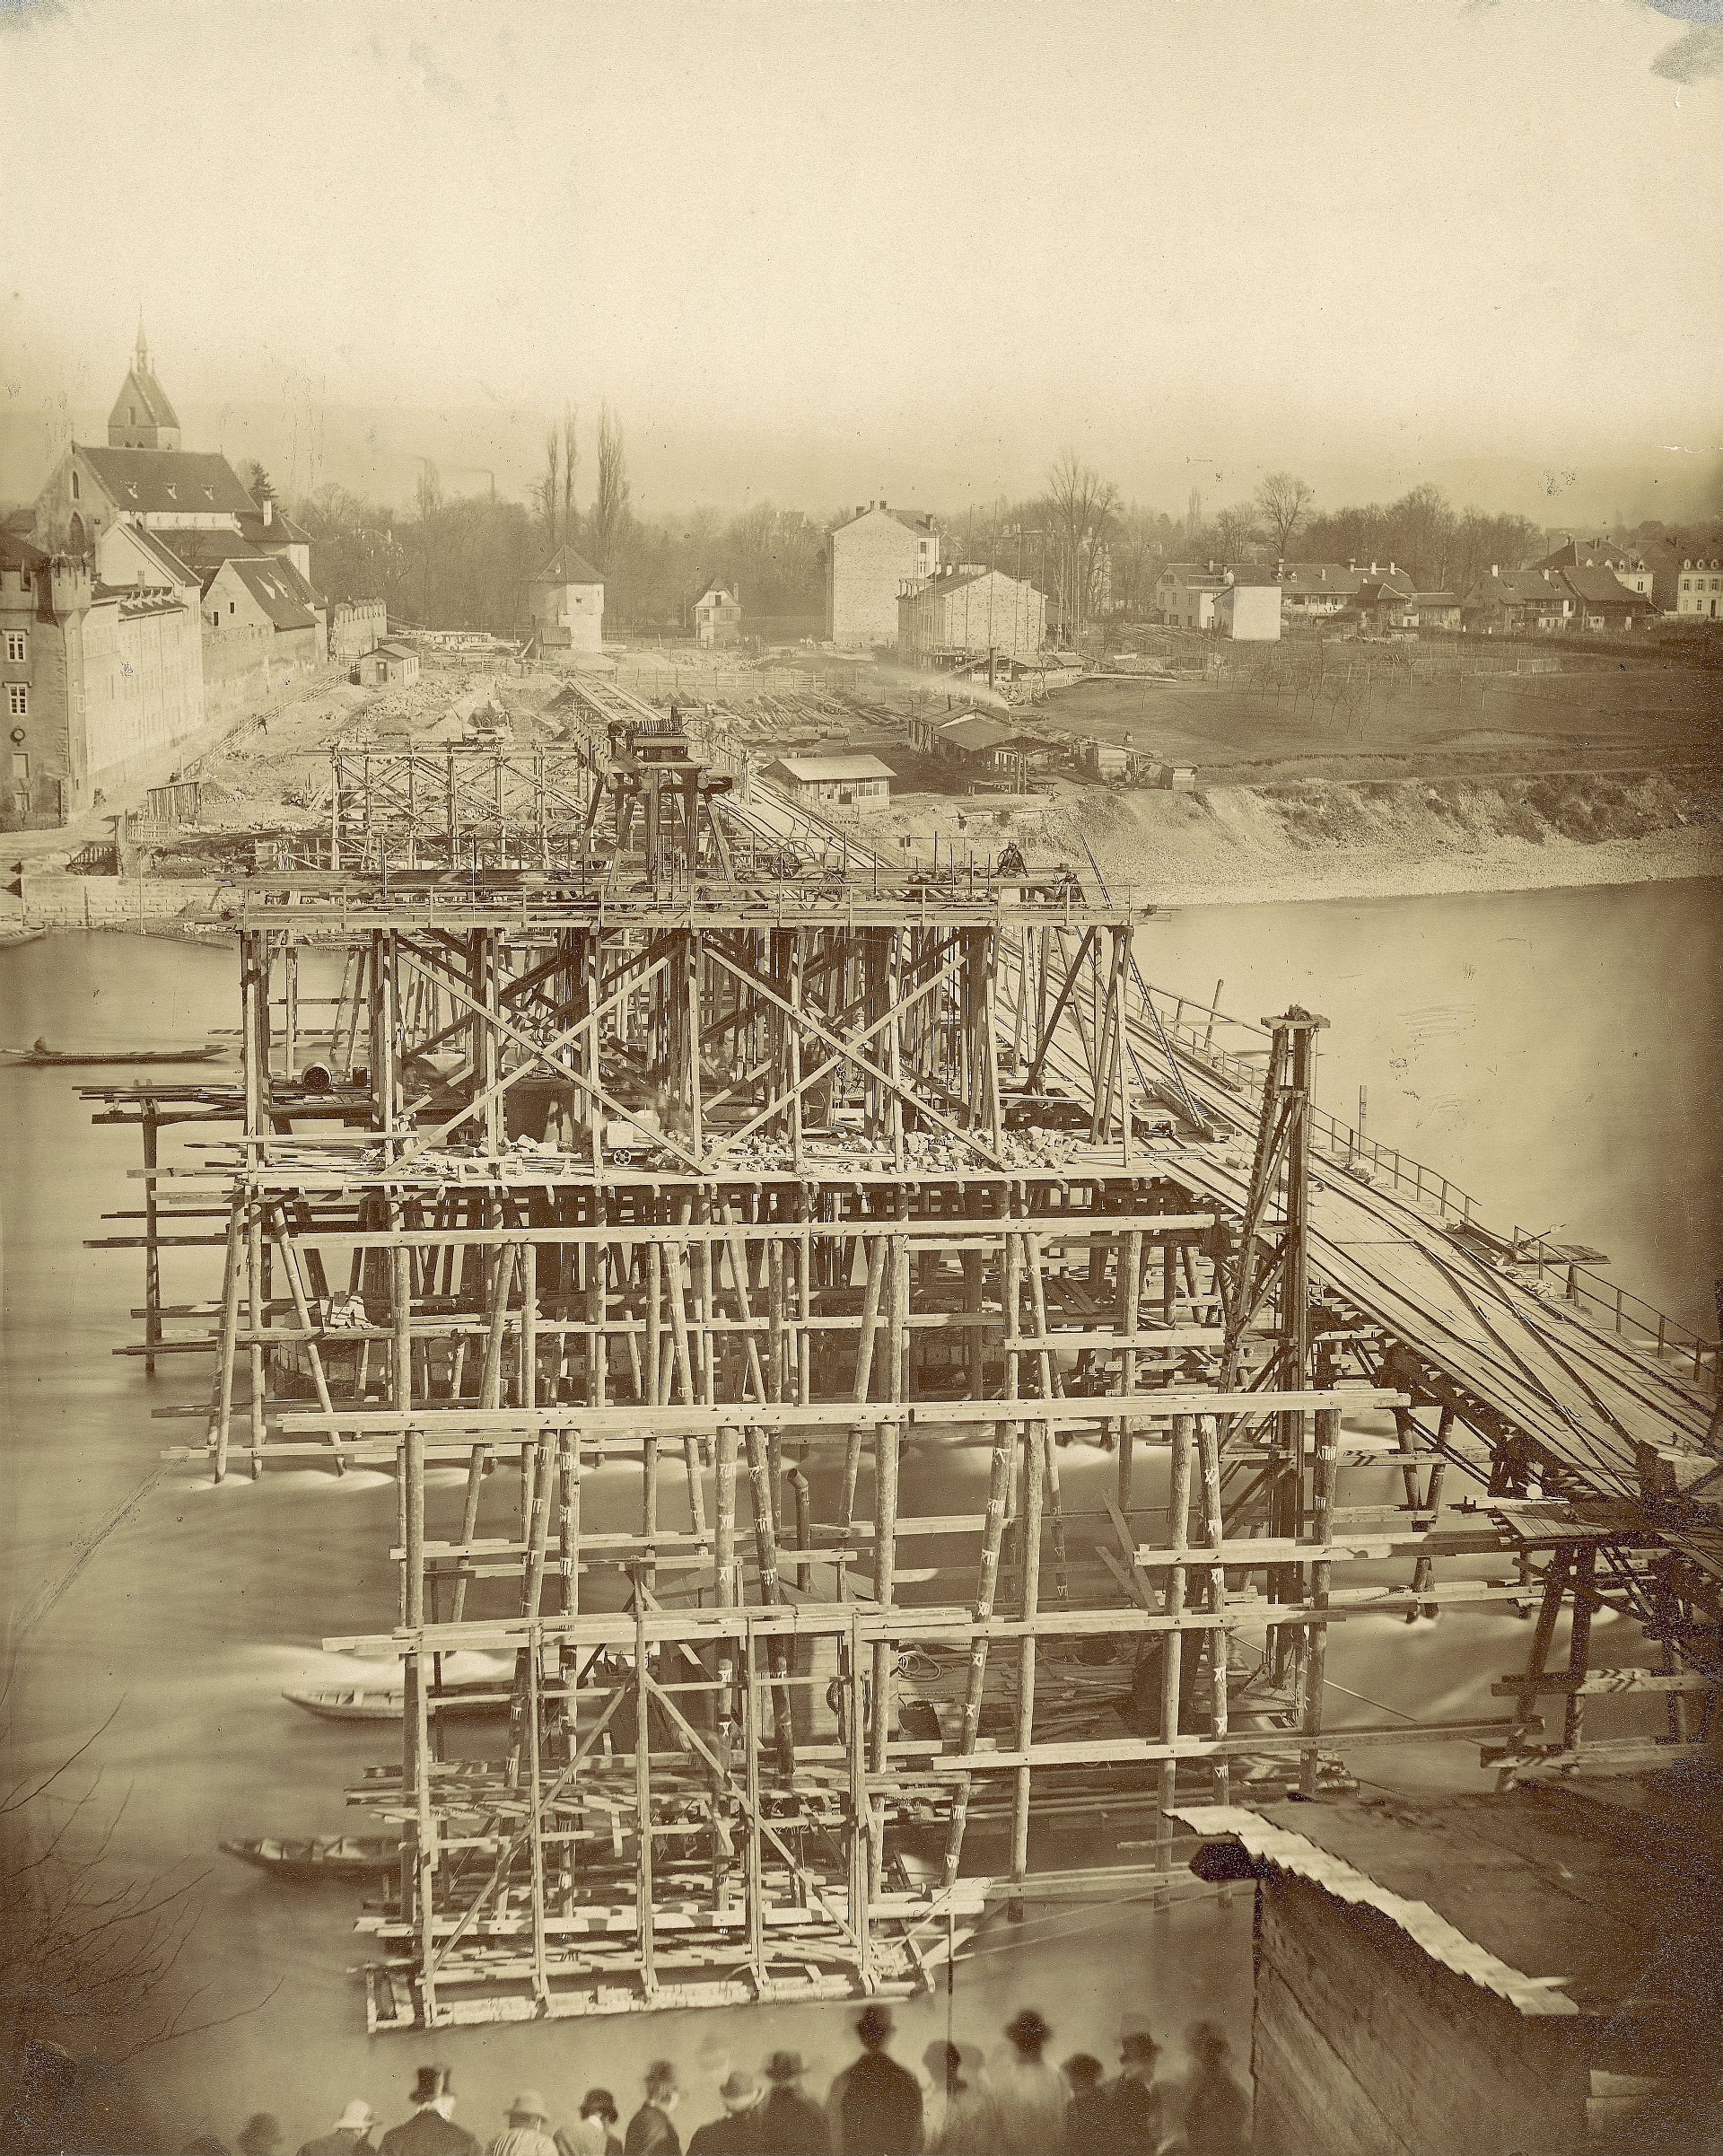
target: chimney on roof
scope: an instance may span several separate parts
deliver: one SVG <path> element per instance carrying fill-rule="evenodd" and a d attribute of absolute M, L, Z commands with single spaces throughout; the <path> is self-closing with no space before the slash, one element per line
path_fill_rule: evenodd
<path fill-rule="evenodd" d="M 262 521 L 266 530 L 271 528 L 273 520 L 273 497 L 267 492 L 263 497 L 261 507 Z"/>
<path fill-rule="evenodd" d="M 1500 577 L 1500 572 L 1499 565 L 1491 564 L 1490 574 L 1493 577 Z"/>
<path fill-rule="evenodd" d="M 1397 570 L 1395 563 L 1391 559 L 1389 565 L 1389 574 L 1397 574 Z"/>
<path fill-rule="evenodd" d="M 856 504 L 855 516 L 860 517 L 867 513 L 868 504 Z"/>
<path fill-rule="evenodd" d="M 1369 574 L 1373 576 L 1378 574 L 1378 565 L 1373 558 L 1369 565 Z"/>
<path fill-rule="evenodd" d="M 1355 559 L 1349 557 L 1347 566 L 1349 574 L 1356 572 L 1356 564 Z"/>
<path fill-rule="evenodd" d="M 884 498 L 881 498 L 878 504 L 879 508 L 883 512 L 887 510 L 888 504 Z"/>

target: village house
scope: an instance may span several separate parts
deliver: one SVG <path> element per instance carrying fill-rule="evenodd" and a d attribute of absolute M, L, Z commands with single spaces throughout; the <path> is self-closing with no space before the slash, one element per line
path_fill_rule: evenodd
<path fill-rule="evenodd" d="M 1723 557 L 1684 557 L 1675 589 L 1674 611 L 1680 617 L 1717 620 L 1719 617 L 1719 598 L 1723 598 Z"/>
<path fill-rule="evenodd" d="M 843 754 L 822 756 L 784 758 L 765 766 L 765 773 L 800 806 L 881 809 L 888 804 L 890 781 L 896 776 L 891 767 L 871 754 Z"/>
<path fill-rule="evenodd" d="M 1364 579 L 1354 565 L 1311 563 L 1283 563 L 1279 575 L 1284 619 L 1291 623 L 1328 618 L 1351 602 Z"/>
<path fill-rule="evenodd" d="M 1273 576 L 1260 572 L 1229 572 L 1224 588 L 1213 597 L 1211 623 L 1216 633 L 1235 641 L 1278 641 L 1281 633 L 1281 592 Z"/>
<path fill-rule="evenodd" d="M 1214 600 L 1226 587 L 1226 580 L 1217 563 L 1168 563 L 1157 582 L 1157 605 L 1160 621 L 1167 626 L 1206 631 L 1211 625 Z"/>
<path fill-rule="evenodd" d="M 1611 572 L 1627 590 L 1642 596 L 1654 597 L 1655 574 L 1651 563 L 1638 549 L 1619 546 L 1605 538 L 1577 539 L 1570 537 L 1556 549 L 1532 565 L 1539 571 L 1579 568 L 1601 568 Z"/>
<path fill-rule="evenodd" d="M 858 650 L 896 646 L 898 635 L 898 597 L 905 584 L 931 578 L 940 565 L 940 535 L 934 519 L 921 511 L 889 508 L 883 500 L 857 506 L 854 517 L 834 530 L 828 544 L 825 630 L 827 639 L 844 648 Z"/>
<path fill-rule="evenodd" d="M 1024 661 L 1040 652 L 1045 636 L 1046 599 L 1033 584 L 978 565 L 963 565 L 924 581 L 905 583 L 897 601 L 896 643 L 901 655 L 914 662 L 930 663 L 982 654 Z"/>
<path fill-rule="evenodd" d="M 547 657 L 562 653 L 601 654 L 604 605 L 604 582 L 601 574 L 568 544 L 557 547 L 529 582 L 528 600 L 532 631 Z"/>
<path fill-rule="evenodd" d="M 1482 635 L 1557 634 L 1571 626 L 1575 597 L 1557 572 L 1540 570 L 1505 571 L 1494 564 L 1487 576 L 1479 579 L 1461 598 L 1462 627 L 1468 633 Z"/>
<path fill-rule="evenodd" d="M 1568 567 L 1558 573 L 1575 600 L 1574 627 L 1586 632 L 1614 635 L 1628 634 L 1655 617 L 1657 610 L 1652 599 L 1630 590 L 1607 567 Z"/>
<path fill-rule="evenodd" d="M 742 610 L 739 600 L 732 589 L 725 586 L 710 585 L 695 602 L 694 609 L 696 644 L 704 648 L 716 648 L 740 643 Z"/>

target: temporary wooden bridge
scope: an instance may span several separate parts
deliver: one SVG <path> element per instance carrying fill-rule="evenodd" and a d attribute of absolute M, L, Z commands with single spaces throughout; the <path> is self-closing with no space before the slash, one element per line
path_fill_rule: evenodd
<path fill-rule="evenodd" d="M 217 894 L 241 958 L 241 1084 L 85 1090 L 144 1135 L 143 1231 L 106 1240 L 145 1250 L 144 1357 L 212 1357 L 204 1440 L 179 1455 L 258 1477 L 276 1463 L 384 1466 L 396 1477 L 398 1599 L 373 1634 L 326 1643 L 402 1662 L 403 1754 L 349 1794 L 402 1834 L 398 1888 L 371 1916 L 370 2026 L 405 2029 L 746 2000 L 907 1994 L 929 1985 L 998 1898 L 1033 1899 L 1057 1829 L 1141 1816 L 1156 1897 L 1176 1892 L 1169 1811 L 1181 1799 L 1343 1783 L 1334 1747 L 1474 1736 L 1509 1774 L 1701 1758 L 1712 1748 L 1723 1545 L 1710 1503 L 1717 1351 L 1516 1249 L 1492 1260 L 1462 1193 L 1325 1119 L 1310 1100 L 1317 1018 L 1297 1009 L 1249 1028 L 1148 986 L 1140 966 L 1154 909 L 1064 874 L 1045 886 L 905 873 L 773 792 L 700 762 L 676 722 L 605 684 L 575 690 L 576 741 L 555 750 L 336 758 L 324 829 L 295 864 Z M 1527 1667 L 1503 1678 L 1501 1719 L 1323 1729 L 1325 1638 L 1336 1621 L 1441 1608 L 1536 1612 Z M 985 1509 L 931 1517 L 899 1510 L 904 1447 L 985 1451 Z M 475 1705 L 443 1662 L 466 1651 L 501 1658 L 489 1748 L 458 1757 L 442 1711 Z M 1660 1644 L 1659 1670 L 1591 1670 L 1587 1635 L 1596 1608 L 1632 1614 Z M 162 1302 L 162 1250 L 222 1251 L 220 1294 L 201 1305 Z M 1064 1504 L 1060 1455 L 1072 1443 L 1106 1450 L 1108 1492 L 1098 1510 Z M 1656 1726 L 1591 1740 L 1584 1704 L 1602 1692 L 1650 1706 Z M 163 1161 L 158 1133 L 185 1121 L 234 1127 L 232 1148 Z M 1392 1465 L 1402 1502 L 1345 1503 L 1346 1471 Z M 1568 1666 L 1546 1670 L 1563 1606 L 1573 1609 Z"/>

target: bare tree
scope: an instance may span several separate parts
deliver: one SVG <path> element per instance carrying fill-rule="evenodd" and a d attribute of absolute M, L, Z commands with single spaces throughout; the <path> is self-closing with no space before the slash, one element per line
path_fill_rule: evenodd
<path fill-rule="evenodd" d="M 1248 557 L 1260 543 L 1261 532 L 1247 505 L 1229 504 L 1219 512 L 1214 521 L 1213 531 L 1218 556 L 1223 562 L 1235 563 Z"/>
<path fill-rule="evenodd" d="M 573 539 L 575 528 L 575 479 L 579 459 L 578 451 L 575 405 L 565 404 L 563 424 L 563 493 L 562 539 L 566 543 Z"/>
<path fill-rule="evenodd" d="M 421 468 L 415 488 L 415 504 L 419 521 L 427 526 L 434 523 L 443 507 L 443 496 L 439 469 L 435 462 L 426 458 L 420 458 Z"/>
<path fill-rule="evenodd" d="M 1314 490 L 1302 479 L 1286 471 L 1268 475 L 1256 487 L 1255 499 L 1264 522 L 1274 541 L 1277 557 L 1284 558 L 1314 497 Z"/>
<path fill-rule="evenodd" d="M 1077 644 L 1104 583 L 1109 564 L 1107 548 L 1118 502 L 1117 488 L 1068 447 L 1048 474 L 1047 522 L 1053 538 L 1060 600 L 1071 643 Z"/>
<path fill-rule="evenodd" d="M 561 473 L 561 438 L 557 427 L 554 425 L 547 430 L 545 441 L 546 455 L 546 471 L 538 486 L 538 506 L 545 524 L 547 547 L 554 551 L 559 542 L 559 522 L 563 502 L 563 484 Z"/>
<path fill-rule="evenodd" d="M 623 430 L 605 401 L 601 405 L 598 434 L 598 483 L 589 521 L 591 548 L 596 566 L 608 574 L 629 518 L 630 483 L 627 477 Z"/>
<path fill-rule="evenodd" d="M 91 2143 L 62 2138 L 76 2129 L 66 2114 L 94 2099 L 109 2108 L 129 2099 L 110 2074 L 139 2053 L 256 2011 L 275 1992 L 229 2012 L 200 2018 L 201 1992 L 187 1993 L 174 1971 L 201 1912 L 193 1896 L 202 1876 L 127 1877 L 109 1853 L 125 1801 L 98 1816 L 100 1773 L 74 1790 L 79 1762 L 113 1721 L 112 1714 L 59 1764 L 0 1791 L 0 2054 L 13 2069 L 11 2106 L 0 2124 L 0 2147 L 144 2146 L 138 2139 Z M 80 2063 L 62 2046 L 95 2038 L 99 2058 Z M 0 1716 L 0 1751 L 13 1734 L 8 1711 Z M 87 2068 L 105 2064 L 109 2078 L 92 2082 Z"/>

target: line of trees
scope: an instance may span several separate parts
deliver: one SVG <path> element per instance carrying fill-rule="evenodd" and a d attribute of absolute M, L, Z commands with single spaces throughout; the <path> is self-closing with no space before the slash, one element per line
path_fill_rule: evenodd
<path fill-rule="evenodd" d="M 526 587 L 535 569 L 564 543 L 586 556 L 605 576 L 607 620 L 616 628 L 688 635 L 695 600 L 713 583 L 739 592 L 748 620 L 816 625 L 822 616 L 831 532 L 849 513 L 818 515 L 763 502 L 730 516 L 710 505 L 643 521 L 634 513 L 622 418 L 601 401 L 595 435 L 593 495 L 583 511 L 577 499 L 582 461 L 577 408 L 572 400 L 546 435 L 544 469 L 525 504 L 490 495 L 446 496 L 435 464 L 423 463 L 412 511 L 400 513 L 330 484 L 292 506 L 315 543 L 315 579 L 332 596 L 381 596 L 398 618 L 439 626 L 518 631 L 526 618 Z M 1423 482 L 1394 502 L 1320 509 L 1311 484 L 1290 470 L 1268 474 L 1247 498 L 1206 513 L 1200 491 L 1191 489 L 1183 517 L 1124 500 L 1117 486 L 1068 447 L 1050 467 L 1039 495 L 975 504 L 942 517 L 945 561 L 978 563 L 1030 580 L 1047 594 L 1056 635 L 1075 642 L 1097 621 L 1145 619 L 1155 610 L 1155 584 L 1168 561 L 1213 559 L 1239 566 L 1303 561 L 1394 565 L 1423 590 L 1466 591 L 1495 564 L 1517 567 L 1544 552 L 1544 531 L 1523 516 L 1454 505 L 1438 486 Z"/>

